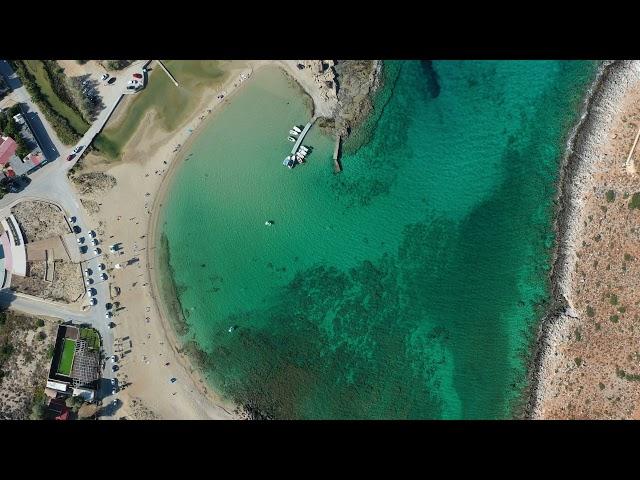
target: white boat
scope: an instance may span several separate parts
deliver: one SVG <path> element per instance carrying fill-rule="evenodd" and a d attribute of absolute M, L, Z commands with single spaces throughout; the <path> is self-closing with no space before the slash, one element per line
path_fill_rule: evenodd
<path fill-rule="evenodd" d="M 295 143 L 296 141 L 296 139 L 295 139 L 290 136 L 286 139 L 288 139 L 290 141 Z"/>
<path fill-rule="evenodd" d="M 293 131 L 295 130 L 291 130 L 290 129 L 289 134 L 293 136 L 296 136 L 300 133 Z"/>
<path fill-rule="evenodd" d="M 283 165 L 286 166 L 287 166 L 290 159 L 290 158 L 288 155 L 283 161 Z"/>
<path fill-rule="evenodd" d="M 298 148 L 306 153 L 308 152 L 308 148 L 306 146 L 302 145 Z"/>
<path fill-rule="evenodd" d="M 301 129 L 296 126 L 293 126 L 292 129 L 298 133 L 301 133 L 302 131 Z"/>
<path fill-rule="evenodd" d="M 274 222 L 270 220 L 266 220 L 268 221 L 265 221 L 265 225 L 268 226 L 274 225 L 273 224 Z"/>

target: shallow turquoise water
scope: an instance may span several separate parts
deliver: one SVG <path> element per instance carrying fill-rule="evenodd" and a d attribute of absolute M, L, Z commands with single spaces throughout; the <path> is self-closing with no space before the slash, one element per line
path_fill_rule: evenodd
<path fill-rule="evenodd" d="M 296 88 L 276 69 L 261 70 L 195 142 L 185 165 L 177 172 L 162 214 L 163 243 L 157 251 L 165 253 L 186 325 L 184 340 L 195 339 L 201 350 L 199 360 L 213 386 L 225 396 L 281 418 L 508 418 L 525 385 L 525 367 L 532 330 L 547 295 L 546 275 L 553 238 L 551 225 L 554 184 L 567 132 L 575 122 L 582 97 L 595 72 L 595 62 L 465 61 L 457 62 L 386 62 L 385 87 L 377 98 L 375 114 L 346 148 L 341 175 L 332 174 L 332 141 L 313 129 L 304 144 L 315 147 L 306 165 L 290 170 L 280 164 L 292 145 L 285 139 L 292 124 L 304 124 L 310 117 Z"/>

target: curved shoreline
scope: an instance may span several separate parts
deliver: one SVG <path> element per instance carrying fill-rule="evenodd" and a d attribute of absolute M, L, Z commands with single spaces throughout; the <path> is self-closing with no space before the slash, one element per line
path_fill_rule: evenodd
<path fill-rule="evenodd" d="M 168 317 L 167 305 L 160 294 L 157 273 L 156 254 L 147 255 L 147 268 L 152 297 L 168 342 L 183 368 L 189 375 L 201 395 L 216 406 L 226 411 L 232 419 L 242 419 L 238 415 L 230 412 L 220 404 L 221 400 L 212 390 L 190 356 L 182 351 L 183 345 Z M 151 252 L 156 245 L 160 232 L 158 223 L 160 218 L 160 211 L 169 191 L 173 179 L 178 170 L 184 163 L 190 148 L 202 132 L 226 105 L 228 100 L 236 94 L 246 82 L 246 80 L 236 87 L 226 87 L 228 92 L 225 96 L 225 100 L 208 107 L 212 112 L 192 130 L 187 140 L 168 162 L 169 166 L 159 186 L 151 207 L 151 213 L 147 229 L 149 233 L 147 237 L 147 251 Z M 265 61 L 250 68 L 249 81 L 255 72 L 267 66 L 278 68 L 289 78 L 296 82 L 304 94 L 308 95 L 313 103 L 314 99 L 282 63 Z M 237 409 L 238 405 L 231 405 L 227 400 L 227 408 Z M 194 121 L 192 117 L 182 128 Z M 231 84 L 235 79 L 232 79 L 227 83 Z M 196 113 L 193 118 L 198 118 Z"/>
<path fill-rule="evenodd" d="M 602 144 L 605 138 L 607 126 L 610 122 L 615 108 L 625 93 L 626 81 L 633 62 L 621 61 L 605 61 L 599 67 L 595 78 L 585 96 L 579 120 L 570 132 L 560 168 L 560 174 L 555 202 L 557 203 L 553 227 L 556 234 L 555 246 L 551 264 L 550 281 L 550 299 L 546 314 L 540 319 L 533 352 L 528 366 L 529 390 L 523 417 L 529 419 L 543 418 L 542 406 L 547 390 L 547 382 L 552 375 L 549 365 L 555 345 L 563 336 L 562 330 L 568 318 L 577 318 L 578 314 L 574 311 L 571 288 L 576 260 L 576 247 L 579 239 L 582 198 L 590 185 L 597 144 Z"/>

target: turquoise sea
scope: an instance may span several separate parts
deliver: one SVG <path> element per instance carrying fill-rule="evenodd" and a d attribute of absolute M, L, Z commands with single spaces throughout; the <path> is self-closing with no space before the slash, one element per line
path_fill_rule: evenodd
<path fill-rule="evenodd" d="M 342 174 L 332 173 L 333 140 L 314 127 L 304 143 L 314 148 L 306 164 L 291 170 L 281 165 L 292 146 L 286 139 L 292 124 L 304 125 L 311 115 L 299 89 L 277 68 L 260 69 L 237 96 L 203 129 L 171 183 L 159 223 L 160 284 L 167 305 L 176 309 L 175 325 L 214 389 L 227 398 L 273 417 L 323 419 L 508 418 L 516 414 L 526 383 L 526 370 L 534 330 L 548 295 L 547 277 L 553 243 L 552 219 L 559 165 L 569 130 L 575 124 L 586 90 L 596 74 L 597 62 L 585 61 L 385 61 L 384 85 L 375 99 L 375 112 L 345 147 Z"/>

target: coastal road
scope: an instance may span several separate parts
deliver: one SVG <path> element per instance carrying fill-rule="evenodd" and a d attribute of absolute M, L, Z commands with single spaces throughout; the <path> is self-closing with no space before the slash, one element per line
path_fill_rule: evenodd
<path fill-rule="evenodd" d="M 62 144 L 9 65 L 5 60 L 0 60 L 0 72 L 13 89 L 14 99 L 27 105 L 28 109 L 27 115 L 36 114 L 37 119 L 30 117 L 35 128 L 41 125 L 42 131 L 37 133 L 38 140 L 43 142 L 42 147 L 49 162 L 30 175 L 31 182 L 22 192 L 6 194 L 0 201 L 0 210 L 8 210 L 19 201 L 27 199 L 35 199 L 53 202 L 60 206 L 68 217 L 76 217 L 75 223 L 82 230 L 77 236 L 85 236 L 85 241 L 89 240 L 88 231 L 96 229 L 87 223 L 83 210 L 67 177 L 68 171 L 78 162 L 77 157 L 72 161 L 65 161 L 75 146 L 68 147 Z M 108 323 L 118 320 L 106 318 L 106 304 L 110 302 L 109 279 L 103 281 L 98 279 L 101 272 L 97 267 L 101 263 L 108 267 L 104 254 L 109 247 L 98 238 L 101 253 L 80 264 L 83 271 L 87 268 L 91 269 L 94 282 L 90 287 L 95 289 L 97 304 L 83 311 L 81 308 L 44 300 L 34 297 L 15 293 L 9 290 L 0 291 L 0 305 L 34 315 L 57 318 L 79 324 L 89 324 L 101 334 L 104 357 L 108 358 L 114 354 L 114 334 Z M 126 69 L 117 73 L 119 80 L 112 86 L 103 81 L 100 87 L 103 100 L 107 106 L 77 144 L 86 149 L 106 124 L 126 90 L 126 81 L 131 78 L 134 72 L 140 72 L 151 60 L 135 62 Z M 116 376 L 111 370 L 111 362 L 106 362 L 106 368 L 102 375 L 108 382 L 102 382 L 98 397 L 106 403 L 112 399 L 110 379 Z M 83 301 L 88 305 L 88 293 Z"/>

